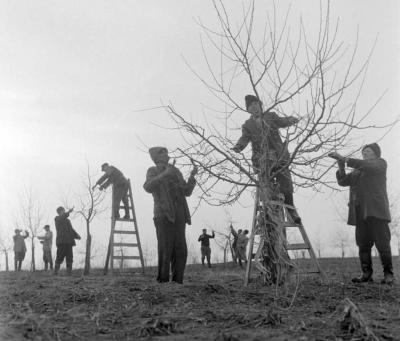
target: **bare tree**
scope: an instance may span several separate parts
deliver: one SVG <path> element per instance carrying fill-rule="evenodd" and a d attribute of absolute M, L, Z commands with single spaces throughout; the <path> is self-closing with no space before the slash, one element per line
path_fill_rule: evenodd
<path fill-rule="evenodd" d="M 90 230 L 90 225 L 94 218 L 103 212 L 106 208 L 102 206 L 105 196 L 102 191 L 96 191 L 93 187 L 94 182 L 93 180 L 93 176 L 91 175 L 89 165 L 87 165 L 87 169 L 82 182 L 83 194 L 78 195 L 78 209 L 76 209 L 76 213 L 80 215 L 83 219 L 85 223 L 86 229 L 86 241 L 85 256 L 84 275 L 88 275 L 90 271 L 91 265 L 91 259 L 92 237 Z"/>
<path fill-rule="evenodd" d="M 7 273 L 9 270 L 9 253 L 12 249 L 12 247 L 10 243 L 6 241 L 6 239 L 2 236 L 0 236 L 0 251 L 4 253 L 5 259 L 5 266 Z"/>
<path fill-rule="evenodd" d="M 232 259 L 234 259 L 233 254 L 232 244 L 230 236 L 230 232 L 229 227 L 226 232 L 222 233 L 223 232 L 216 231 L 214 228 L 213 230 L 217 235 L 217 236 L 214 240 L 216 245 L 222 250 L 223 254 L 223 260 L 224 266 L 225 268 L 228 261 L 228 249 L 232 255 Z"/>
<path fill-rule="evenodd" d="M 350 241 L 349 232 L 348 234 L 348 229 L 344 228 L 340 229 L 338 229 L 335 233 L 333 237 L 332 244 L 333 242 L 332 246 L 339 249 L 341 254 L 341 258 L 344 259 L 346 256 L 346 251 L 351 244 Z"/>
<path fill-rule="evenodd" d="M 20 204 L 18 216 L 15 220 L 16 227 L 20 229 L 29 231 L 29 235 L 31 247 L 31 271 L 36 271 L 35 256 L 35 238 L 36 238 L 43 219 L 43 212 L 39 201 L 35 198 L 35 194 L 33 192 L 32 187 L 24 189 L 19 199 L 19 204 Z"/>
<path fill-rule="evenodd" d="M 352 48 L 338 39 L 339 21 L 332 24 L 329 1 L 326 8 L 322 8 L 316 36 L 311 40 L 301 17 L 296 31 L 288 26 L 289 10 L 281 24 L 277 21 L 277 12 L 260 14 L 256 9 L 254 0 L 250 2 L 238 23 L 233 22 L 226 4 L 221 0 L 214 0 L 213 3 L 218 23 L 218 28 L 210 28 L 199 21 L 205 39 L 201 39 L 201 47 L 209 76 L 203 76 L 187 63 L 193 72 L 221 104 L 222 109 L 205 107 L 203 116 L 195 120 L 175 109 L 172 104 L 164 106 L 176 126 L 170 128 L 178 130 L 186 144 L 185 148 L 176 149 L 174 155 L 184 166 L 187 159 L 199 166 L 200 172 L 197 179 L 201 193 L 199 200 L 212 205 L 224 205 L 236 203 L 244 192 L 258 189 L 263 211 L 254 222 L 254 226 L 262 236 L 264 274 L 267 282 L 283 283 L 291 266 L 286 253 L 282 233 L 282 219 L 277 215 L 272 203 L 275 196 L 273 182 L 277 175 L 290 167 L 296 186 L 318 190 L 331 187 L 334 181 L 328 173 L 334 163 L 325 156 L 337 150 L 353 150 L 351 140 L 357 132 L 378 128 L 391 128 L 394 123 L 384 125 L 368 124 L 368 117 L 383 95 L 370 104 L 370 108 L 363 112 L 357 112 L 360 97 L 371 54 L 359 64 L 357 53 L 358 36 Z M 298 123 L 287 129 L 281 130 L 284 147 L 281 151 L 273 150 L 268 137 L 270 126 L 261 122 L 260 169 L 253 169 L 248 152 L 237 154 L 232 151 L 235 141 L 238 113 L 244 111 L 242 90 L 247 88 L 265 105 L 264 112 L 274 111 L 284 117 L 286 112 L 297 115 Z M 294 146 L 291 155 L 286 161 L 287 145 Z M 272 162 L 269 157 L 272 151 L 276 154 Z"/>

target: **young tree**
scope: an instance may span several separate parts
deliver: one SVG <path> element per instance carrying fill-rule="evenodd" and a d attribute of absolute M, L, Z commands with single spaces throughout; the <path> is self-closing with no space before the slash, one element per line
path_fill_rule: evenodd
<path fill-rule="evenodd" d="M 16 226 L 22 230 L 27 230 L 29 233 L 30 242 L 31 246 L 31 271 L 36 271 L 35 254 L 35 238 L 36 238 L 43 219 L 43 212 L 41 206 L 39 202 L 36 198 L 31 187 L 24 189 L 20 197 L 20 204 L 18 218 L 16 218 Z"/>
<path fill-rule="evenodd" d="M 344 259 L 346 256 L 346 252 L 347 248 L 351 245 L 349 233 L 349 229 L 347 227 L 343 227 L 345 228 L 338 229 L 335 233 L 333 237 L 333 245 L 334 247 L 339 249 L 341 254 L 341 258 Z"/>
<path fill-rule="evenodd" d="M 85 256 L 84 275 L 88 275 L 90 271 L 91 263 L 92 236 L 90 230 L 90 225 L 94 218 L 103 212 L 106 208 L 102 206 L 105 196 L 104 192 L 93 189 L 94 182 L 93 180 L 93 176 L 91 175 L 89 165 L 87 165 L 87 170 L 82 182 L 83 194 L 79 195 L 77 200 L 79 204 L 77 210 L 76 208 L 76 213 L 81 216 L 85 223 L 86 229 L 86 239 Z"/>
<path fill-rule="evenodd" d="M 3 252 L 5 257 L 5 268 L 8 273 L 9 269 L 9 253 L 12 249 L 12 247 L 9 242 L 7 242 L 5 238 L 2 236 L 0 236 L 0 252 Z"/>
<path fill-rule="evenodd" d="M 380 97 L 365 112 L 358 112 L 358 103 L 369 63 L 370 55 L 356 68 L 357 58 L 357 37 L 353 47 L 349 48 L 338 39 L 339 21 L 332 26 L 329 4 L 321 10 L 320 22 L 309 30 L 317 30 L 317 35 L 310 35 L 301 17 L 298 23 L 298 28 L 294 31 L 288 24 L 289 10 L 281 24 L 277 22 L 277 14 L 274 7 L 272 15 L 257 12 L 254 1 L 250 1 L 239 22 L 235 23 L 226 4 L 220 0 L 213 0 L 213 4 L 218 22 L 218 28 L 212 28 L 198 22 L 209 45 L 202 40 L 201 45 L 206 67 L 209 72 L 208 76 L 203 76 L 188 64 L 192 71 L 221 104 L 222 109 L 207 107 L 208 112 L 195 121 L 177 110 L 171 105 L 164 106 L 187 145 L 174 151 L 178 160 L 189 159 L 200 168 L 198 183 L 201 190 L 200 200 L 213 205 L 226 205 L 236 203 L 244 192 L 249 191 L 253 193 L 257 187 L 262 206 L 262 212 L 254 222 L 253 228 L 257 228 L 262 236 L 262 260 L 266 282 L 283 283 L 291 267 L 284 246 L 281 218 L 277 215 L 271 202 L 275 196 L 273 184 L 277 175 L 290 168 L 296 186 L 317 189 L 330 186 L 335 182 L 328 173 L 334 163 L 325 157 L 331 152 L 352 148 L 351 140 L 357 131 L 388 127 L 368 123 L 368 118 Z M 260 169 L 255 173 L 248 152 L 237 154 L 233 151 L 239 113 L 247 110 L 242 106 L 244 94 L 242 89 L 248 89 L 264 104 L 264 112 L 275 112 L 284 117 L 287 112 L 298 116 L 298 123 L 282 132 L 285 146 L 293 146 L 291 156 L 285 162 L 285 147 L 280 151 L 273 150 L 268 137 L 270 127 L 261 122 Z M 274 161 L 267 161 L 272 152 L 276 153 Z"/>

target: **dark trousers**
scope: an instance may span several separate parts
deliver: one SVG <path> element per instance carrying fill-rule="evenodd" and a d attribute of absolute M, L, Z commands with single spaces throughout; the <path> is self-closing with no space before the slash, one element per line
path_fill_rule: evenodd
<path fill-rule="evenodd" d="M 184 272 L 187 258 L 187 248 L 185 234 L 185 229 L 186 225 L 185 220 L 185 215 L 183 207 L 178 210 L 175 223 L 170 222 L 164 217 L 160 217 L 154 218 L 158 243 L 158 272 L 157 281 L 162 282 L 169 282 L 170 267 L 172 274 L 172 280 L 178 283 L 182 283 L 183 281 Z"/>
<path fill-rule="evenodd" d="M 201 260 L 203 265 L 204 263 L 205 257 L 207 260 L 207 264 L 210 265 L 211 248 L 208 246 L 201 246 Z"/>
<path fill-rule="evenodd" d="M 372 267 L 371 250 L 374 244 L 375 244 L 380 256 L 383 268 L 384 274 L 393 274 L 392 258 L 390 242 L 391 236 L 388 222 L 374 217 L 369 217 L 366 219 L 362 219 L 362 214 L 360 208 L 356 207 L 356 226 L 355 233 L 356 243 L 359 249 L 359 255 L 362 272 L 368 275 L 371 275 L 373 271 Z"/>
<path fill-rule="evenodd" d="M 129 210 L 128 189 L 128 181 L 127 183 L 120 185 L 114 185 L 113 192 L 113 196 L 114 214 L 118 219 L 119 215 L 119 207 L 122 200 L 123 203 L 126 217 L 127 216 L 129 216 Z"/>
<path fill-rule="evenodd" d="M 57 251 L 55 263 L 59 265 L 63 263 L 65 257 L 67 267 L 72 266 L 73 260 L 73 245 L 71 244 L 60 244 L 58 245 L 57 246 Z"/>
<path fill-rule="evenodd" d="M 48 270 L 48 266 L 50 265 L 50 270 L 54 269 L 53 268 L 53 262 L 52 257 L 51 250 L 43 250 L 43 259 L 45 266 L 45 270 Z"/>

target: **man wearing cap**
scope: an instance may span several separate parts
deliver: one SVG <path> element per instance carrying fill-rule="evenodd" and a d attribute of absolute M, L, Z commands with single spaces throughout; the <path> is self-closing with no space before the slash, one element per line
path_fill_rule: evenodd
<path fill-rule="evenodd" d="M 47 271 L 48 269 L 49 264 L 50 266 L 50 270 L 53 270 L 52 250 L 52 246 L 53 234 L 51 230 L 49 225 L 45 225 L 44 228 L 45 232 L 45 236 L 38 236 L 38 238 L 42 244 L 43 246 L 43 259 L 45 266 L 44 270 Z"/>
<path fill-rule="evenodd" d="M 279 185 L 280 192 L 284 194 L 285 198 L 284 203 L 294 207 L 293 196 L 293 187 L 291 175 L 289 169 L 290 155 L 287 147 L 287 143 L 283 143 L 278 129 L 290 127 L 297 123 L 298 119 L 292 116 L 286 117 L 279 117 L 276 113 L 271 111 L 265 112 L 262 111 L 262 102 L 255 96 L 246 94 L 245 98 L 246 110 L 252 115 L 242 126 L 242 135 L 232 150 L 238 153 L 245 149 L 249 142 L 251 142 L 252 148 L 252 161 L 255 172 L 265 176 L 266 171 L 276 172 L 276 180 Z M 301 220 L 296 211 L 297 210 L 289 210 L 295 223 L 301 224 Z M 265 164 L 261 164 L 260 160 L 264 160 Z"/>
<path fill-rule="evenodd" d="M 238 258 L 239 260 L 239 255 L 237 247 L 237 244 L 239 236 L 242 232 L 242 229 L 238 229 L 237 232 L 233 227 L 231 223 L 230 225 L 230 230 L 232 235 L 233 235 L 232 252 L 232 256 L 235 263 L 237 263 Z"/>
<path fill-rule="evenodd" d="M 207 263 L 209 268 L 211 268 L 210 258 L 211 254 L 210 241 L 211 238 L 215 238 L 215 234 L 212 230 L 212 235 L 208 235 L 207 233 L 207 229 L 203 229 L 202 231 L 203 233 L 199 236 L 198 241 L 201 242 L 201 257 L 202 265 L 204 266 L 205 257 L 207 259 Z"/>
<path fill-rule="evenodd" d="M 72 274 L 73 253 L 73 246 L 76 246 L 75 239 L 81 240 L 81 238 L 77 232 L 73 228 L 70 220 L 68 215 L 74 210 L 72 208 L 66 212 L 64 207 L 59 206 L 56 211 L 58 215 L 55 218 L 55 225 L 57 234 L 56 239 L 57 253 L 56 257 L 54 270 L 54 274 L 57 275 L 61 265 L 65 257 L 66 261 L 67 274 L 70 275 Z"/>
<path fill-rule="evenodd" d="M 391 220 L 388 197 L 386 187 L 386 179 L 387 163 L 381 156 L 381 151 L 378 143 L 372 143 L 363 147 L 362 152 L 362 159 L 347 158 L 337 153 L 332 153 L 328 156 L 338 160 L 339 169 L 336 174 L 337 179 L 339 186 L 350 186 L 350 194 L 348 224 L 356 226 L 355 231 L 356 242 L 359 249 L 359 257 L 361 265 L 362 274 L 360 277 L 351 279 L 354 283 L 371 282 L 373 272 L 371 254 L 371 250 L 374 244 L 380 254 L 381 262 L 383 267 L 384 277 L 381 282 L 384 284 L 392 284 L 394 281 L 391 250 L 390 243 L 391 236 L 388 224 Z M 352 172 L 346 173 L 345 166 L 347 162 L 347 167 L 354 168 Z"/>
<path fill-rule="evenodd" d="M 191 195 L 196 183 L 194 176 L 198 173 L 195 165 L 186 183 L 182 174 L 175 166 L 168 163 L 169 159 L 168 150 L 163 147 L 154 147 L 149 149 L 149 153 L 155 165 L 148 169 L 145 182 L 143 187 L 149 193 L 153 194 L 154 204 L 154 221 L 158 244 L 158 271 L 157 282 L 169 282 L 170 267 L 172 274 L 172 281 L 179 283 L 183 282 L 184 271 L 187 258 L 187 248 L 185 236 L 185 230 L 186 224 L 191 224 L 191 219 L 186 197 Z"/>
<path fill-rule="evenodd" d="M 22 230 L 20 229 L 15 229 L 15 235 L 13 236 L 14 248 L 13 247 L 14 253 L 14 261 L 15 271 L 21 271 L 22 261 L 24 260 L 27 249 L 25 243 L 25 239 L 29 237 L 29 234 L 27 230 L 25 230 L 25 236 L 21 235 Z"/>
<path fill-rule="evenodd" d="M 129 186 L 128 181 L 120 170 L 113 166 L 108 164 L 109 163 L 105 163 L 101 166 L 101 170 L 106 173 L 96 182 L 97 183 L 93 186 L 93 190 L 98 184 L 100 190 L 106 189 L 111 183 L 113 186 L 113 196 L 114 216 L 116 219 L 120 218 L 119 211 L 119 206 L 122 200 L 124 206 L 125 214 L 123 219 L 129 219 L 129 209 L 128 190 Z"/>

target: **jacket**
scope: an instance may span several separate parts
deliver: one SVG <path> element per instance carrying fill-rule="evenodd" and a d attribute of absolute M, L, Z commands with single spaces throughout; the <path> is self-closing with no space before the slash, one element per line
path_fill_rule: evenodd
<path fill-rule="evenodd" d="M 58 246 L 62 244 L 65 244 L 74 246 L 76 245 L 75 240 L 76 239 L 80 239 L 80 237 L 78 233 L 74 230 L 70 221 L 68 218 L 69 217 L 69 213 L 64 213 L 63 215 L 55 217 L 55 225 L 57 234 L 56 239 L 56 245 Z"/>
<path fill-rule="evenodd" d="M 258 121 L 252 117 L 245 121 L 245 122 L 242 126 L 242 135 L 236 144 L 234 148 L 241 151 L 251 142 L 252 148 L 252 162 L 254 167 L 259 168 L 260 166 L 259 161 L 262 156 L 263 144 L 264 143 L 268 152 L 267 159 L 270 162 L 278 162 L 278 164 L 284 164 L 288 162 L 290 158 L 290 155 L 286 143 L 283 143 L 279 132 L 279 128 L 285 128 L 290 126 L 293 124 L 292 117 L 280 117 L 274 112 L 265 112 L 262 116 L 262 120 Z M 264 137 L 263 134 L 263 129 L 264 131 Z"/>
<path fill-rule="evenodd" d="M 105 173 L 96 183 L 96 185 L 100 185 L 101 187 L 105 189 L 112 183 L 115 187 L 124 186 L 127 184 L 127 180 L 123 174 L 120 170 L 113 166 L 109 166 L 109 169 Z"/>
<path fill-rule="evenodd" d="M 190 176 L 187 182 L 184 179 L 180 171 L 174 165 L 168 165 L 167 167 L 173 167 L 173 173 L 161 179 L 157 177 L 166 169 L 164 167 L 154 166 L 149 168 L 146 175 L 146 180 L 143 186 L 145 190 L 153 195 L 154 201 L 154 218 L 165 217 L 174 224 L 177 205 L 183 205 L 185 213 L 185 222 L 190 225 L 191 221 L 190 213 L 186 199 L 186 196 L 190 196 L 192 193 L 196 183 L 194 176 Z"/>
<path fill-rule="evenodd" d="M 363 219 L 373 217 L 390 222 L 391 219 L 386 184 L 386 176 L 387 164 L 385 160 L 381 158 L 366 160 L 354 159 L 350 158 L 347 162 L 348 167 L 354 168 L 353 172 L 347 173 L 343 170 L 337 171 L 336 175 L 339 186 L 350 186 L 349 208 L 348 225 L 356 225 L 356 207 L 359 206 Z"/>

